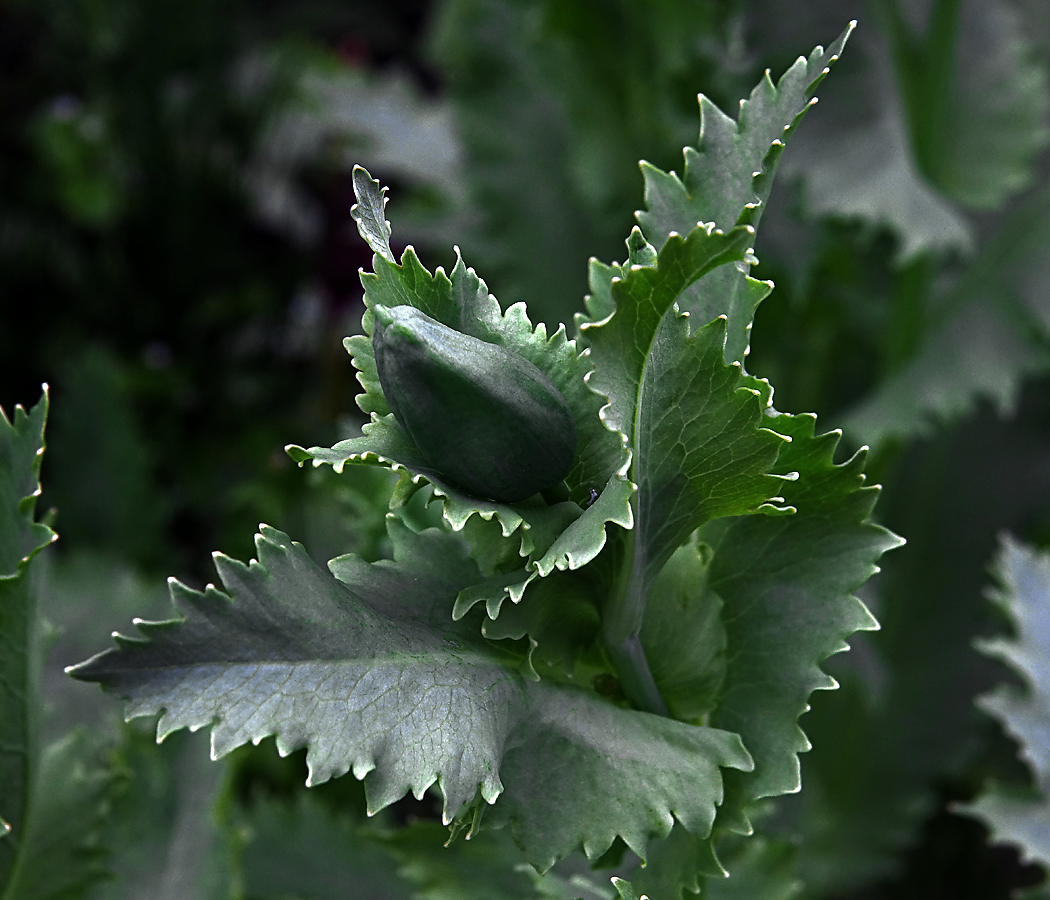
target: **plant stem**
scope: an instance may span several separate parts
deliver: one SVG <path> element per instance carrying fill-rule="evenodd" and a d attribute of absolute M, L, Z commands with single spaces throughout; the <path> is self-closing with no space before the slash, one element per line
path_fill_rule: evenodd
<path fill-rule="evenodd" d="M 669 711 L 655 683 L 642 646 L 640 635 L 647 596 L 644 574 L 645 568 L 641 549 L 636 542 L 639 523 L 636 515 L 635 529 L 626 533 L 619 573 L 603 615 L 603 637 L 605 645 L 627 697 L 641 710 L 663 716 L 669 716 Z"/>

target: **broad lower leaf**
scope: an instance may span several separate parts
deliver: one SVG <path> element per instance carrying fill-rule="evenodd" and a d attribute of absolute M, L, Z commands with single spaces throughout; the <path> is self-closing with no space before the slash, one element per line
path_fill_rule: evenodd
<path fill-rule="evenodd" d="M 1034 791 L 1024 791 L 996 785 L 963 810 L 979 817 L 990 827 L 994 841 L 1016 844 L 1025 858 L 1040 863 L 1050 874 L 1050 554 L 1039 552 L 1004 536 L 996 567 L 1003 588 L 993 596 L 1008 614 L 1016 629 L 1016 637 L 981 640 L 979 648 L 986 654 L 1004 662 L 1022 679 L 1023 687 L 1004 685 L 978 699 L 979 706 L 1000 721 L 1006 731 L 1018 741 L 1021 756 L 1033 773 Z"/>
<path fill-rule="evenodd" d="M 456 592 L 479 576 L 459 537 L 431 530 L 416 535 L 391 518 L 395 560 L 370 564 L 351 556 L 332 561 L 335 578 L 316 567 L 301 548 L 275 529 L 264 528 L 257 539 L 258 560 L 246 565 L 216 554 L 216 566 L 229 595 L 211 587 L 200 593 L 173 581 L 172 596 L 182 620 L 138 625 L 149 640 L 118 637 L 118 646 L 75 668 L 72 673 L 130 698 L 129 717 L 163 712 L 157 734 L 212 724 L 212 752 L 217 756 L 241 744 L 275 734 L 282 754 L 306 744 L 310 785 L 349 771 L 364 779 L 370 810 L 380 809 L 411 791 L 418 796 L 437 782 L 442 790 L 446 822 L 460 811 L 477 818 L 482 803 L 496 804 L 484 819 L 509 826 L 527 861 L 542 870 L 581 847 L 592 857 L 603 854 L 618 836 L 643 857 L 649 840 L 667 833 L 675 819 L 697 834 L 708 833 L 722 795 L 720 767 L 750 768 L 750 758 L 734 734 L 625 710 L 578 689 L 528 681 L 518 673 L 524 661 L 481 638 L 476 619 L 451 620 Z"/>
<path fill-rule="evenodd" d="M 44 446 L 43 436 L 48 407 L 47 390 L 30 413 L 18 405 L 11 420 L 0 409 L 0 635 L 4 636 L 0 646 L 0 816 L 4 823 L 4 835 L 0 837 L 0 889 L 19 873 L 26 850 L 26 833 L 32 814 L 32 794 L 36 780 L 39 702 L 39 665 L 37 641 L 37 598 L 29 567 L 35 555 L 57 537 L 48 526 L 34 521 L 35 502 L 40 492 L 39 476 Z"/>

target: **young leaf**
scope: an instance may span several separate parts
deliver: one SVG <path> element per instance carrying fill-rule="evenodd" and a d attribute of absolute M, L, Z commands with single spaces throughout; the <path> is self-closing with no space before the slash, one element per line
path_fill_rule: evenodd
<path fill-rule="evenodd" d="M 601 411 L 606 426 L 619 432 L 632 452 L 630 478 L 640 489 L 631 502 L 635 520 L 621 578 L 603 613 L 604 640 L 629 697 L 641 708 L 662 713 L 667 707 L 653 684 L 639 640 L 647 595 L 662 566 L 695 529 L 714 518 L 757 512 L 789 512 L 776 498 L 783 476 L 768 474 L 784 438 L 762 427 L 765 398 L 743 375 L 739 363 L 723 363 L 726 318 L 719 318 L 690 333 L 688 318 L 672 306 L 685 288 L 707 272 L 742 253 L 753 230 L 741 225 L 724 236 L 710 224 L 697 226 L 687 237 L 671 236 L 650 265 L 633 264 L 609 285 L 612 310 L 600 321 L 585 321 L 579 326 L 595 368 L 587 383 L 610 402 Z"/>
<path fill-rule="evenodd" d="M 36 499 L 40 492 L 39 476 L 44 446 L 43 436 L 48 407 L 46 385 L 42 398 L 29 413 L 17 405 L 11 421 L 0 408 L 0 635 L 4 636 L 0 646 L 0 810 L 5 834 L 0 837 L 0 888 L 17 876 L 24 863 L 26 833 L 32 813 L 31 796 L 36 781 L 38 717 L 37 600 L 28 569 L 34 556 L 57 537 L 49 527 L 33 520 Z"/>
<path fill-rule="evenodd" d="M 1005 729 L 1019 742 L 1021 755 L 1032 771 L 1036 790 L 1029 794 L 1003 786 L 994 786 L 971 805 L 958 808 L 983 820 L 990 827 L 994 840 L 1018 845 L 1025 858 L 1039 863 L 1050 875 L 1050 554 L 1038 552 L 1004 535 L 996 567 L 1003 588 L 992 596 L 1009 615 L 1016 627 L 1016 637 L 982 640 L 978 646 L 986 654 L 1002 661 L 1021 677 L 1025 688 L 1004 685 L 978 699 L 979 706 L 1000 721 Z"/>
<path fill-rule="evenodd" d="M 360 406 L 373 417 L 361 437 L 343 441 L 330 449 L 290 446 L 287 451 L 298 463 L 331 464 L 338 470 L 348 463 L 382 464 L 408 473 L 414 480 L 426 477 L 442 499 L 445 520 L 457 531 L 474 515 L 498 520 L 506 538 L 520 529 L 521 556 L 542 558 L 567 524 L 567 509 L 579 516 L 580 506 L 611 485 L 613 489 L 602 508 L 586 513 L 588 523 L 581 526 L 584 548 L 578 539 L 555 551 L 557 562 L 575 551 L 574 565 L 582 550 L 594 556 L 605 542 L 604 522 L 630 518 L 626 502 L 619 502 L 609 517 L 598 521 L 601 512 L 624 493 L 617 480 L 625 465 L 623 443 L 603 427 L 598 414 L 601 404 L 583 381 L 591 366 L 560 328 L 548 339 L 544 325 L 533 328 L 521 303 L 503 313 L 485 285 L 458 257 L 450 277 L 440 268 L 433 275 L 422 266 L 411 247 L 406 250 L 399 265 L 391 260 L 385 241 L 389 228 L 382 216 L 384 199 L 378 184 L 360 167 L 354 170 L 358 203 L 353 209 L 362 235 L 375 251 L 373 274 L 362 274 L 367 310 L 363 322 L 366 333 L 346 340 L 365 392 L 357 398 Z M 445 482 L 394 418 L 379 383 L 371 340 L 374 320 L 370 310 L 377 302 L 389 307 L 409 304 L 452 329 L 517 353 L 550 377 L 573 411 L 577 437 L 577 453 L 565 481 L 576 507 L 531 507 L 526 504 L 511 505 L 475 497 Z"/>
<path fill-rule="evenodd" d="M 275 733 L 282 754 L 306 744 L 310 785 L 349 771 L 364 780 L 370 810 L 378 810 L 411 791 L 418 796 L 437 781 L 443 793 L 445 821 L 483 801 L 496 804 L 485 819 L 508 825 L 529 862 L 542 871 L 582 846 L 591 857 L 603 854 L 618 836 L 643 857 L 650 838 L 666 834 L 676 819 L 695 834 L 708 832 L 722 794 L 719 767 L 750 768 L 750 759 L 735 735 L 618 708 L 578 689 L 528 681 L 518 674 L 520 661 L 483 640 L 474 621 L 453 622 L 450 615 L 456 592 L 479 576 L 458 536 L 431 530 L 416 535 L 391 518 L 395 560 L 371 564 L 350 556 L 332 561 L 336 579 L 314 566 L 299 545 L 267 526 L 257 538 L 258 560 L 246 565 L 216 554 L 215 563 L 229 596 L 211 586 L 201 593 L 172 581 L 172 597 L 184 619 L 162 623 L 138 623 L 148 640 L 117 637 L 118 646 L 71 670 L 76 677 L 93 680 L 130 699 L 129 717 L 163 712 L 157 734 L 212 724 L 213 755 Z"/>
<path fill-rule="evenodd" d="M 856 23 L 851 23 L 826 51 L 818 46 L 807 59 L 800 57 L 774 87 L 768 73 L 740 105 L 739 118 L 735 122 L 704 96 L 700 95 L 701 129 L 697 147 L 684 149 L 684 176 L 665 173 L 646 163 L 642 164 L 647 209 L 636 214 L 648 242 L 661 251 L 672 234 L 689 234 L 700 222 L 712 222 L 723 231 L 745 223 L 757 228 L 785 144 L 815 101 L 812 94 L 840 54 Z M 703 324 L 723 314 L 727 319 L 726 363 L 740 359 L 747 353 L 748 337 L 755 310 L 772 287 L 746 275 L 754 256 L 749 256 L 737 266 L 716 269 L 685 289 L 678 305 Z"/>

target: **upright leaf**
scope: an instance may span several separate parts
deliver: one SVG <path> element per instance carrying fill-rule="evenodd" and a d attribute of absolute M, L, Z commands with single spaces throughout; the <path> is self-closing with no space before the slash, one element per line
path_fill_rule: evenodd
<path fill-rule="evenodd" d="M 704 96 L 700 95 L 701 129 L 697 147 L 684 149 L 684 176 L 665 173 L 648 164 L 642 163 L 647 209 L 636 214 L 648 241 L 660 250 L 672 234 L 688 234 L 701 222 L 712 222 L 724 231 L 743 221 L 757 228 L 784 146 L 814 101 L 813 93 L 840 54 L 856 23 L 851 23 L 826 51 L 818 46 L 807 58 L 799 58 L 774 87 L 768 73 L 741 105 L 738 119 L 734 121 Z M 756 308 L 770 288 L 746 274 L 755 257 L 750 256 L 736 266 L 715 270 L 686 289 L 678 304 L 703 324 L 723 314 L 728 322 L 725 361 L 739 360 L 747 353 L 748 337 Z"/>
<path fill-rule="evenodd" d="M 33 520 L 36 499 L 40 492 L 39 476 L 44 446 L 44 429 L 48 407 L 46 387 L 43 397 L 29 413 L 17 405 L 12 420 L 0 409 L 0 635 L 4 636 L 0 644 L 0 813 L 6 834 L 0 837 L 0 889 L 16 880 L 24 857 L 24 844 L 31 814 L 31 795 L 36 781 L 38 717 L 37 602 L 29 571 L 33 557 L 57 537 L 50 528 Z"/>
<path fill-rule="evenodd" d="M 1033 773 L 1034 791 L 995 785 L 963 810 L 982 819 L 990 827 L 994 841 L 1016 844 L 1026 859 L 1039 863 L 1050 876 L 1050 554 L 1040 553 L 1004 535 L 996 567 L 1002 587 L 993 597 L 1010 617 L 1016 629 L 1016 637 L 981 640 L 979 647 L 984 653 L 1005 662 L 1022 680 L 1023 688 L 1005 684 L 978 699 L 979 706 L 1000 721 L 1008 733 L 1018 741 L 1021 756 Z"/>

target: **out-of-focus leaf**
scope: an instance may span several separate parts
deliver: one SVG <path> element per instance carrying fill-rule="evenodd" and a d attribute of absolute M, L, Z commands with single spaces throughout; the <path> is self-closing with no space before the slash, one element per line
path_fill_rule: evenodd
<path fill-rule="evenodd" d="M 41 757 L 31 813 L 19 847 L 20 856 L 13 880 L 0 887 L 0 896 L 7 900 L 64 900 L 83 896 L 86 890 L 108 878 L 111 849 L 102 841 L 119 777 L 114 765 L 108 739 L 100 738 L 78 728 L 45 749 Z"/>
<path fill-rule="evenodd" d="M 238 827 L 248 834 L 240 858 L 244 895 L 251 900 L 344 900 L 351 896 L 377 900 L 414 900 L 417 896 L 408 880 L 398 874 L 396 857 L 381 840 L 371 840 L 368 831 L 351 816 L 341 815 L 324 806 L 308 792 L 299 792 L 290 802 L 259 798 L 246 811 L 237 817 Z M 434 829 L 443 834 L 436 844 L 441 850 L 448 831 L 435 824 Z"/>
<path fill-rule="evenodd" d="M 1046 420 L 1046 380 L 1032 385 L 1017 421 L 1003 422 L 987 407 L 974 419 L 910 449 L 888 477 L 879 510 L 884 523 L 908 537 L 908 545 L 892 555 L 864 598 L 872 603 L 883 627 L 877 635 L 862 636 L 851 653 L 828 662 L 842 689 L 815 699 L 813 710 L 803 721 L 815 747 L 802 757 L 804 790 L 795 798 L 783 798 L 798 816 L 788 833 L 800 837 L 800 872 L 809 889 L 824 894 L 845 893 L 896 874 L 905 863 L 904 851 L 919 840 L 921 825 L 937 807 L 937 785 L 958 777 L 979 751 L 982 724 L 971 699 L 994 684 L 995 669 L 971 648 L 974 634 L 986 633 L 992 624 L 989 606 L 980 591 L 987 578 L 984 567 L 994 550 L 997 530 L 1026 527 L 1050 510 L 1050 475 L 1047 471 L 1045 440 L 1035 423 Z"/>
<path fill-rule="evenodd" d="M 940 302 L 940 320 L 932 325 L 915 355 L 846 416 L 846 430 L 872 445 L 887 439 L 931 434 L 935 427 L 969 412 L 978 400 L 991 400 L 1004 415 L 1012 412 L 1023 379 L 1050 367 L 1050 255 L 1045 250 L 1050 237 L 1050 217 L 1047 213 L 1050 186 L 1042 188 L 1004 222 L 998 233 L 972 262 Z"/>
<path fill-rule="evenodd" d="M 974 245 L 973 228 L 953 203 L 981 209 L 994 208 L 1033 181 L 1035 159 L 1049 137 L 1046 120 L 1050 99 L 1045 67 L 1036 57 L 1017 10 L 1003 0 L 968 0 L 953 4 L 887 3 L 861 28 L 841 72 L 825 90 L 812 122 L 794 143 L 784 170 L 803 177 L 810 208 L 818 214 L 860 219 L 892 229 L 898 236 L 902 260 L 927 251 L 967 250 Z M 839 3 L 811 3 L 792 34 L 804 41 L 842 15 Z M 758 38 L 770 47 L 784 38 L 770 29 L 777 16 L 772 6 L 755 10 Z"/>
<path fill-rule="evenodd" d="M 220 799 L 227 766 L 209 759 L 206 742 L 200 737 L 185 734 L 173 735 L 159 746 L 145 730 L 128 725 L 117 751 L 117 760 L 126 775 L 126 788 L 116 799 L 102 838 L 112 850 L 110 865 L 113 877 L 97 885 L 88 895 L 89 900 L 230 900 L 235 883 L 234 852 L 238 838 L 221 828 L 217 804 Z"/>
<path fill-rule="evenodd" d="M 102 346 L 91 346 L 67 361 L 57 383 L 55 408 L 51 425 L 52 445 L 47 493 L 58 504 L 58 522 L 66 541 L 79 548 L 97 547 L 119 548 L 127 557 L 150 552 L 160 540 L 166 512 L 154 481 L 150 446 L 133 405 L 133 390 L 127 364 Z"/>
<path fill-rule="evenodd" d="M 1021 756 L 1033 773 L 1034 790 L 1027 793 L 995 785 L 971 805 L 960 809 L 981 818 L 990 827 L 994 841 L 1016 844 L 1027 859 L 1040 863 L 1050 877 L 1050 554 L 1042 554 L 1004 535 L 995 565 L 1002 588 L 993 597 L 1009 616 L 1016 630 L 1015 637 L 982 640 L 978 646 L 982 652 L 1007 664 L 1021 679 L 1024 686 L 1003 685 L 978 699 L 978 705 L 997 719 L 1018 742 Z"/>
<path fill-rule="evenodd" d="M 730 12 L 724 5 L 703 0 L 686 4 L 673 0 L 653 0 L 642 7 L 630 0 L 585 0 L 573 3 L 478 0 L 460 0 L 444 4 L 437 19 L 433 47 L 447 79 L 447 94 L 454 107 L 469 166 L 465 175 L 477 214 L 463 241 L 472 259 L 479 260 L 503 302 L 528 301 L 531 315 L 551 325 L 569 321 L 586 289 L 586 258 L 611 259 L 631 224 L 629 211 L 641 205 L 642 190 L 636 162 L 645 157 L 663 166 L 674 163 L 674 153 L 695 134 L 695 96 L 700 84 L 732 91 L 743 61 L 719 39 Z"/>

